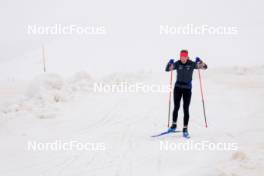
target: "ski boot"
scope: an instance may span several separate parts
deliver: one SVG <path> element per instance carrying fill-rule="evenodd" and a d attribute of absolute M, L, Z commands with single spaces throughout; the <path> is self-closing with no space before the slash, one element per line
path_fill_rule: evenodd
<path fill-rule="evenodd" d="M 173 123 L 169 129 L 168 128 L 168 132 L 176 132 L 177 125 L 175 124 L 177 123 Z"/>
<path fill-rule="evenodd" d="M 190 138 L 190 136 L 188 132 L 188 129 L 187 128 L 183 128 L 183 137 L 186 138 Z"/>

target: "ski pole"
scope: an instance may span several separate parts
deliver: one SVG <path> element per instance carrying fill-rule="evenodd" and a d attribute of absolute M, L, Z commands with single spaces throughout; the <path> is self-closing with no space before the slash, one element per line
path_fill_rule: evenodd
<path fill-rule="evenodd" d="M 170 119 L 171 105 L 171 101 L 172 87 L 173 72 L 173 66 L 171 66 L 170 69 L 171 74 L 170 75 L 170 85 L 169 100 L 169 104 L 168 119 L 168 129 L 170 125 Z"/>
<path fill-rule="evenodd" d="M 203 111 L 205 123 L 205 127 L 207 128 L 208 127 L 206 117 L 205 106 L 203 93 L 202 84 L 201 78 L 200 69 L 198 69 L 199 79 L 200 85 L 200 89 L 202 100 L 203 107 Z"/>

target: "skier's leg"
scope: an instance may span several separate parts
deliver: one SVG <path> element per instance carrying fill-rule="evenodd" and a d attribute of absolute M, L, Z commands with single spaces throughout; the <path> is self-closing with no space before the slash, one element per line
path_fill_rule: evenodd
<path fill-rule="evenodd" d="M 189 107 L 191 100 L 191 96 L 192 94 L 191 89 L 184 89 L 183 94 L 183 102 L 184 118 L 184 128 L 187 128 L 188 127 L 189 117 Z"/>
<path fill-rule="evenodd" d="M 174 89 L 174 104 L 173 119 L 173 123 L 176 128 L 176 126 L 178 115 L 178 111 L 180 107 L 180 103 L 182 95 L 182 92 L 180 88 L 176 87 Z"/>

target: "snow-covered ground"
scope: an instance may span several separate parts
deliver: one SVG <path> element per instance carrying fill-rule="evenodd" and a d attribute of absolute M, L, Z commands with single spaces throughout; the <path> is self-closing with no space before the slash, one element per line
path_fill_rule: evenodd
<path fill-rule="evenodd" d="M 99 79 L 85 72 L 77 73 L 69 77 L 54 73 L 39 74 L 33 79 L 20 81 L 11 78 L 1 81 L 0 88 L 1 99 L 0 124 L 0 136 L 1 140 L 0 151 L 0 175 L 11 176 L 25 175 L 29 176 L 44 175 L 50 176 L 61 175 L 65 176 L 70 175 L 106 175 L 110 176 L 127 175 L 176 175 L 183 176 L 188 175 L 207 176 L 260 176 L 264 173 L 263 108 L 262 99 L 264 95 L 264 66 L 243 68 L 237 67 L 210 69 L 202 72 L 205 94 L 205 103 L 209 128 L 205 128 L 197 72 L 194 73 L 193 93 L 190 111 L 191 116 L 189 129 L 191 136 L 189 140 L 182 138 L 180 133 L 172 134 L 158 138 L 154 138 L 150 136 L 164 131 L 167 127 L 168 93 L 146 93 L 142 92 L 134 93 L 103 93 L 93 92 L 95 82 L 112 83 L 121 83 L 125 81 L 131 84 L 135 83 L 167 85 L 169 80 L 169 74 L 164 72 L 159 73 L 155 72 L 119 73 L 109 75 Z M 41 143 L 60 141 L 69 142 L 73 140 L 100 146 L 98 150 L 74 150 L 66 151 L 60 150 L 36 151 L 28 150 L 28 142 L 33 141 Z M 237 150 L 224 151 L 208 150 L 201 151 L 193 149 L 188 151 L 172 148 L 165 150 L 161 146 L 166 143 L 171 146 L 180 144 L 197 143 L 204 141 L 215 144 L 220 143 L 232 143 L 237 146 Z M 178 126 L 182 128 L 182 113 L 180 113 Z"/>

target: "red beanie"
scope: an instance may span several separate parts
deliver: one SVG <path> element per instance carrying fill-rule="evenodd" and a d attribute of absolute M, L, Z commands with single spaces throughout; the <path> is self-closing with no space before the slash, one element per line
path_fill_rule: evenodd
<path fill-rule="evenodd" d="M 188 51 L 184 50 L 180 52 L 180 57 L 188 57 Z"/>

